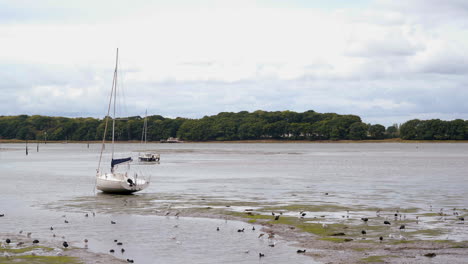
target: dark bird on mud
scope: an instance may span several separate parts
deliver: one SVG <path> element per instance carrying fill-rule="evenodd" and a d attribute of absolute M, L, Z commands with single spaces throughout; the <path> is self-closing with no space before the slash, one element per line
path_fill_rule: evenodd
<path fill-rule="evenodd" d="M 134 260 L 130 259 L 127 259 L 127 262 L 132 263 L 134 263 Z"/>
<path fill-rule="evenodd" d="M 123 243 L 122 242 L 118 242 L 117 245 L 123 245 Z"/>
<path fill-rule="evenodd" d="M 384 221 L 384 224 L 388 225 L 392 224 L 388 221 Z"/>
<path fill-rule="evenodd" d="M 125 249 L 123 247 L 121 250 L 121 253 L 124 253 L 125 251 Z"/>
<path fill-rule="evenodd" d="M 27 235 L 28 238 L 31 237 L 32 233 L 30 232 L 28 232 Z"/>
<path fill-rule="evenodd" d="M 259 238 L 264 236 L 264 233 L 262 233 L 257 237 Z"/>
<path fill-rule="evenodd" d="M 254 225 L 252 228 L 253 232 L 254 231 L 256 230 Z"/>
<path fill-rule="evenodd" d="M 405 225 L 402 225 L 398 228 L 401 229 L 405 229 Z"/>
<path fill-rule="evenodd" d="M 0 217 L 4 217 L 4 214 L 0 214 Z"/>
<path fill-rule="evenodd" d="M 328 193 L 325 193 L 325 195 L 328 195 Z"/>
<path fill-rule="evenodd" d="M 464 221 L 465 220 L 464 217 L 460 217 L 458 218 L 460 221 Z"/>
<path fill-rule="evenodd" d="M 380 242 L 384 241 L 383 240 L 383 237 L 381 235 L 379 238 Z"/>
<path fill-rule="evenodd" d="M 113 253 L 115 252 L 114 249 L 112 249 L 108 252 Z"/>
<path fill-rule="evenodd" d="M 434 253 L 428 253 L 423 255 L 426 257 L 430 257 L 431 258 L 436 256 L 436 254 Z"/>
<path fill-rule="evenodd" d="M 245 229 L 244 228 L 242 229 L 238 229 L 237 233 L 238 232 L 244 232 Z"/>
<path fill-rule="evenodd" d="M 363 231 L 362 229 L 361 234 L 366 235 L 366 231 L 364 229 Z"/>
<path fill-rule="evenodd" d="M 33 243 L 36 244 L 40 242 L 36 239 L 37 240 L 33 240 Z"/>
<path fill-rule="evenodd" d="M 7 238 L 6 241 L 7 244 L 11 243 L 11 240 Z"/>
<path fill-rule="evenodd" d="M 275 213 L 274 212 L 270 213 L 273 215 L 271 216 L 275 216 Z"/>
<path fill-rule="evenodd" d="M 25 243 L 23 242 L 18 242 L 17 245 L 18 247 L 23 245 Z"/>
<path fill-rule="evenodd" d="M 275 247 L 275 244 L 269 244 L 269 247 Z"/>
<path fill-rule="evenodd" d="M 50 230 L 54 230 L 53 227 L 50 227 Z"/>
<path fill-rule="evenodd" d="M 118 242 L 119 241 L 115 239 L 114 242 Z"/>
<path fill-rule="evenodd" d="M 218 226 L 216 230 L 219 231 L 220 231 L 219 227 Z"/>
<path fill-rule="evenodd" d="M 93 217 L 95 217 L 95 213 L 93 211 L 92 215 L 93 213 Z"/>
<path fill-rule="evenodd" d="M 89 216 L 87 212 L 85 215 L 85 217 L 88 217 Z"/>
<path fill-rule="evenodd" d="M 64 223 L 69 223 L 69 221 L 65 220 L 64 219 Z"/>
<path fill-rule="evenodd" d="M 368 218 L 361 218 L 362 221 L 367 222 L 368 222 Z"/>
<path fill-rule="evenodd" d="M 64 248 L 68 248 L 69 245 L 65 240 L 62 245 L 63 245 Z"/>
<path fill-rule="evenodd" d="M 84 239 L 84 242 L 87 243 L 88 243 L 88 239 Z"/>
<path fill-rule="evenodd" d="M 280 216 L 281 215 L 276 215 L 274 220 L 279 220 Z"/>
<path fill-rule="evenodd" d="M 259 258 L 261 258 L 265 256 L 263 253 L 259 253 Z"/>
<path fill-rule="evenodd" d="M 297 250 L 297 253 L 305 253 L 306 252 L 305 248 L 304 250 L 299 250 L 301 249 Z"/>
<path fill-rule="evenodd" d="M 306 213 L 302 213 L 301 216 L 302 218 L 306 216 Z"/>
<path fill-rule="evenodd" d="M 116 222 L 111 220 L 111 224 L 116 224 Z"/>

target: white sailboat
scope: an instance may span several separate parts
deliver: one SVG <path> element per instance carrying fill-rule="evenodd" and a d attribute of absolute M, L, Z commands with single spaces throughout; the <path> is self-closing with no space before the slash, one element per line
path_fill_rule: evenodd
<path fill-rule="evenodd" d="M 160 159 L 160 155 L 154 152 L 150 151 L 144 151 L 143 153 L 139 153 L 139 157 L 138 158 L 140 163 L 147 163 L 145 164 L 154 163 L 159 163 Z M 147 131 L 148 127 L 147 122 L 147 112 L 145 112 L 145 116 L 142 134 L 142 137 L 141 144 L 146 146 L 147 142 Z"/>
<path fill-rule="evenodd" d="M 115 113 L 116 107 L 117 85 L 118 54 L 118 50 L 117 48 L 116 62 L 111 93 L 108 108 L 108 112 L 106 116 L 105 126 L 103 140 L 100 155 L 96 176 L 96 188 L 106 193 L 128 194 L 142 190 L 149 186 L 149 181 L 144 178 L 143 175 L 139 175 L 135 172 L 131 172 L 130 170 L 124 171 L 119 171 L 118 166 L 126 167 L 128 170 L 132 161 L 133 161 L 131 157 L 118 158 L 114 158 L 114 142 L 115 122 L 116 118 Z M 113 106 L 112 129 L 112 155 L 110 172 L 103 172 L 101 169 L 101 163 L 105 146 L 105 142 L 108 126 L 109 116 L 112 104 Z"/>

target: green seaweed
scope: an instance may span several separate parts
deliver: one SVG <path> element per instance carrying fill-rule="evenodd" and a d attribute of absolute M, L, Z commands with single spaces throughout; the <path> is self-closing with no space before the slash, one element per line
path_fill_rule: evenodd
<path fill-rule="evenodd" d="M 21 256 L 0 257 L 0 264 L 9 264 L 13 263 L 18 264 L 70 264 L 80 264 L 83 262 L 80 262 L 78 258 L 74 257 L 64 256 L 40 256 L 28 255 L 24 255 L 22 256 Z"/>
<path fill-rule="evenodd" d="M 362 239 L 360 240 L 356 240 L 356 242 L 361 243 L 375 243 L 380 242 L 376 240 L 374 241 L 375 240 L 365 239 L 366 240 Z"/>
<path fill-rule="evenodd" d="M 354 251 L 361 252 L 365 251 L 369 251 L 372 249 L 368 248 L 350 248 Z"/>
<path fill-rule="evenodd" d="M 324 238 L 320 238 L 320 240 L 332 242 L 337 243 L 341 243 L 348 242 L 346 238 L 329 237 L 322 237 Z"/>
<path fill-rule="evenodd" d="M 286 225 L 293 226 L 303 231 L 315 234 L 321 236 L 329 236 L 335 233 L 339 232 L 343 232 L 345 225 L 337 223 L 335 224 L 329 224 L 325 227 L 319 223 L 305 223 L 303 219 L 295 217 L 285 216 L 280 216 L 278 220 L 274 220 L 276 216 L 258 214 L 254 214 L 250 212 L 246 213 L 236 212 L 225 212 L 226 214 L 240 217 L 244 218 L 249 219 L 249 221 L 255 220 L 255 222 L 262 220 L 268 224 L 281 224 Z"/>
<path fill-rule="evenodd" d="M 383 258 L 387 257 L 385 256 L 368 256 L 370 257 L 363 258 L 359 261 L 362 263 L 380 263 L 384 262 Z"/>
<path fill-rule="evenodd" d="M 409 244 L 414 243 L 417 241 L 407 240 L 399 240 L 397 241 L 393 241 L 390 243 L 394 245 L 403 244 Z"/>
<path fill-rule="evenodd" d="M 406 232 L 407 237 L 408 236 L 421 235 L 432 237 L 434 237 L 442 235 L 445 233 L 443 230 L 439 229 L 422 229 L 420 230 L 413 231 L 409 232 Z"/>
<path fill-rule="evenodd" d="M 313 205 L 293 204 L 295 205 L 276 206 L 268 207 L 264 207 L 263 210 L 266 211 L 287 211 L 294 212 L 294 211 L 298 212 L 298 213 L 302 211 L 311 212 L 336 212 L 350 210 L 350 209 L 351 208 L 342 206 L 329 204 Z"/>
<path fill-rule="evenodd" d="M 53 249 L 53 248 L 41 246 L 29 246 L 31 247 L 19 248 L 0 248 L 0 253 L 2 253 L 7 252 L 5 253 L 19 254 L 24 253 L 38 249 L 42 249 L 44 251 L 52 251 Z"/>
<path fill-rule="evenodd" d="M 468 241 L 464 241 L 462 242 L 453 242 L 453 243 L 452 247 L 455 248 L 468 248 Z"/>
<path fill-rule="evenodd" d="M 415 213 L 419 212 L 420 209 L 418 208 L 406 208 L 402 209 L 400 209 L 398 210 L 402 213 Z"/>
<path fill-rule="evenodd" d="M 440 216 L 440 214 L 438 213 L 424 213 L 422 214 L 419 215 L 421 216 L 431 217 L 436 216 Z"/>

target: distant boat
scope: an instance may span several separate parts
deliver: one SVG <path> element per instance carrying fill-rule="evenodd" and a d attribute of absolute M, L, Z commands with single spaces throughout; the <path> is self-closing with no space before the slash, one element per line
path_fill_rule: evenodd
<path fill-rule="evenodd" d="M 129 170 L 132 161 L 132 157 L 114 158 L 115 121 L 116 120 L 115 111 L 116 107 L 117 85 L 118 54 L 118 48 L 117 50 L 116 61 L 112 87 L 108 107 L 108 112 L 105 119 L 105 126 L 104 133 L 100 155 L 96 176 L 96 188 L 106 193 L 129 194 L 135 192 L 141 191 L 149 186 L 149 181 L 144 178 L 143 176 Z M 101 163 L 104 150 L 108 126 L 108 121 L 110 116 L 111 106 L 113 106 L 112 129 L 112 154 L 110 172 L 105 172 L 101 171 Z M 118 167 L 126 164 L 127 171 L 123 172 L 118 172 Z"/>
<path fill-rule="evenodd" d="M 183 141 L 178 138 L 176 138 L 170 137 L 166 140 L 161 139 L 160 142 L 161 143 L 183 143 Z"/>
<path fill-rule="evenodd" d="M 160 160 L 160 154 L 150 151 L 145 151 L 142 153 L 140 153 L 138 158 L 140 163 L 145 163 L 149 164 L 154 163 L 158 163 Z M 145 112 L 145 116 L 142 134 L 142 137 L 141 144 L 146 146 L 147 142 L 147 131 L 148 127 L 147 122 L 147 112 Z"/>

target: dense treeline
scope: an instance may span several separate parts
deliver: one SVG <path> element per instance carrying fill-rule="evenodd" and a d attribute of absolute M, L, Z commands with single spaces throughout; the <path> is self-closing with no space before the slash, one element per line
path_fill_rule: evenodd
<path fill-rule="evenodd" d="M 400 130 L 401 138 L 408 140 L 468 140 L 468 121 L 458 119 L 451 121 L 443 121 L 438 119 L 426 120 L 422 120 L 417 119 L 408 121 L 401 126 Z"/>
<path fill-rule="evenodd" d="M 290 111 L 275 112 L 257 111 L 250 113 L 245 111 L 237 113 L 220 113 L 214 116 L 206 116 L 200 119 L 194 120 L 186 120 L 181 126 L 177 134 L 182 139 L 198 141 L 215 140 L 239 140 L 262 139 L 291 139 L 298 140 L 302 139 L 313 140 L 333 140 L 348 139 L 359 140 L 371 138 L 378 139 L 383 139 L 386 135 L 386 130 L 384 126 L 380 125 L 370 125 L 362 123 L 360 117 L 353 115 L 340 115 L 333 113 L 320 114 L 311 110 L 303 113 L 298 113 Z"/>
<path fill-rule="evenodd" d="M 62 117 L 34 116 L 21 115 L 19 116 L 0 116 L 0 138 L 7 139 L 36 140 L 75 140 L 79 141 L 90 140 L 102 140 L 102 136 L 104 132 L 105 124 L 103 120 L 92 118 L 66 118 Z M 175 136 L 180 125 L 184 119 L 167 119 L 160 116 L 152 116 L 148 118 L 148 140 L 161 140 L 159 139 Z M 123 120 L 118 120 L 116 123 L 115 136 L 117 140 L 140 140 L 142 135 L 143 125 L 143 118 L 139 117 L 130 117 Z M 108 129 L 108 135 L 110 135 L 110 129 Z"/>
<path fill-rule="evenodd" d="M 334 140 L 349 139 L 354 140 L 391 138 L 398 137 L 399 130 L 397 125 L 386 128 L 380 124 L 372 125 L 363 123 L 358 115 L 340 115 L 333 113 L 318 113 L 311 110 L 303 113 L 288 111 L 267 112 L 263 111 L 231 113 L 224 112 L 213 116 L 206 116 L 200 119 L 166 118 L 158 115 L 148 116 L 148 131 L 147 136 L 149 141 L 157 141 L 171 137 L 178 137 L 184 140 L 198 141 L 219 140 L 279 139 Z M 78 141 L 93 140 L 101 140 L 104 132 L 105 123 L 102 119 L 88 118 L 74 118 L 19 115 L 21 116 L 0 116 L 0 138 L 7 139 L 36 140 L 74 140 Z M 141 140 L 144 118 L 137 116 L 116 121 L 115 136 L 117 140 Z"/>

